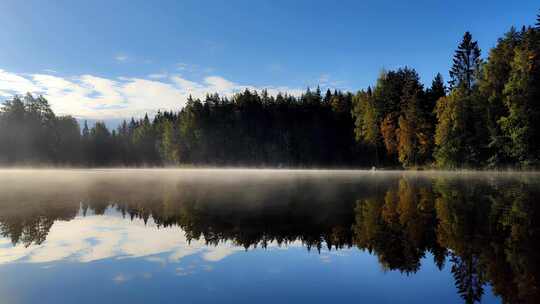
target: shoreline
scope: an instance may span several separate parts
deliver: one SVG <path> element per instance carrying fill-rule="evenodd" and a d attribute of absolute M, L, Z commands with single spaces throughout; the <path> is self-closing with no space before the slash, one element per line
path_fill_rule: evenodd
<path fill-rule="evenodd" d="M 530 170 L 482 170 L 466 169 L 450 170 L 440 169 L 420 170 L 378 169 L 374 170 L 359 168 L 279 168 L 265 167 L 261 168 L 251 167 L 157 167 L 52 167 L 54 166 L 32 167 L 21 166 L 19 167 L 0 167 L 0 174 L 3 172 L 32 172 L 58 171 L 75 172 L 119 172 L 124 171 L 131 172 L 135 171 L 168 172 L 218 172 L 241 173 L 255 173 L 259 172 L 272 173 L 334 173 L 365 174 L 377 175 L 384 174 L 407 174 L 424 175 L 439 174 L 466 175 L 489 174 L 517 174 L 540 175 L 540 171 Z"/>

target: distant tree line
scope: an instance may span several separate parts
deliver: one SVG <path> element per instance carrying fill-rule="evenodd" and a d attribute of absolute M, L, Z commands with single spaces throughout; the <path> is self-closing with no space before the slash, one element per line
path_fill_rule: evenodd
<path fill-rule="evenodd" d="M 22 98 L 17 96 L 5 103 L 0 116 L 0 160 L 9 164 L 21 164 L 46 163 L 72 165 L 105 166 L 114 165 L 121 166 L 144 165 L 153 166 L 187 164 L 199 165 L 274 166 L 292 167 L 301 166 L 344 166 L 358 163 L 361 159 L 354 138 L 354 125 L 351 113 L 353 94 L 336 91 L 327 93 L 323 96 L 318 88 L 315 92 L 309 90 L 300 97 L 285 95 L 269 96 L 265 90 L 260 93 L 247 90 L 230 98 L 209 94 L 204 101 L 190 97 L 181 112 L 160 112 L 151 120 L 147 115 L 142 119 L 122 122 L 116 130 L 109 131 L 103 122 L 98 122 L 90 128 L 85 121 L 81 130 L 75 118 L 55 116 L 45 99 L 41 96 L 36 98 L 29 94 Z M 369 165 L 366 158 L 364 165 Z"/>
<path fill-rule="evenodd" d="M 73 116 L 55 116 L 45 98 L 28 95 L 5 101 L 0 111 L 0 164 L 37 164 L 100 166 L 183 165 L 301 167 L 365 167 L 376 166 L 414 168 L 423 167 L 454 168 L 537 168 L 540 164 L 540 35 L 540 14 L 535 26 L 525 26 L 518 30 L 512 27 L 497 43 L 484 61 L 478 44 L 469 32 L 465 34 L 455 53 L 447 87 L 441 74 L 437 74 L 430 87 L 425 88 L 415 70 L 408 67 L 382 72 L 375 85 L 355 93 L 327 90 L 324 95 L 318 87 L 315 91 L 309 89 L 300 96 L 281 94 L 272 97 L 264 90 L 260 92 L 246 90 L 231 97 L 208 94 L 204 100 L 189 98 L 185 107 L 178 112 L 160 112 L 153 118 L 125 121 L 115 130 L 109 131 L 102 121 L 89 128 L 85 122 L 82 130 Z"/>

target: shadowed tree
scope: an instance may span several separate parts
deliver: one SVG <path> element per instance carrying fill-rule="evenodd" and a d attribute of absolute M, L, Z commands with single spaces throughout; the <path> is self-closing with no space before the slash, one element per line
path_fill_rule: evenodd
<path fill-rule="evenodd" d="M 504 37 L 499 39 L 497 45 L 489 52 L 489 56 L 483 68 L 482 77 L 479 82 L 479 92 L 481 96 L 486 102 L 486 112 L 487 127 L 489 134 L 489 140 L 488 145 L 489 153 L 488 166 L 493 167 L 504 166 L 510 162 L 511 158 L 508 152 L 509 143 L 507 138 L 504 135 L 498 122 L 501 117 L 507 115 L 507 110 L 504 103 L 505 95 L 504 91 L 510 77 L 513 62 L 516 48 L 521 42 L 523 35 L 513 27 L 506 33 Z"/>
<path fill-rule="evenodd" d="M 451 79 L 449 83 L 451 89 L 462 87 L 468 92 L 470 92 L 478 77 L 481 61 L 481 52 L 479 47 L 477 41 L 473 41 L 472 36 L 470 32 L 466 32 L 463 37 L 463 39 L 455 53 L 452 67 L 449 73 Z"/>

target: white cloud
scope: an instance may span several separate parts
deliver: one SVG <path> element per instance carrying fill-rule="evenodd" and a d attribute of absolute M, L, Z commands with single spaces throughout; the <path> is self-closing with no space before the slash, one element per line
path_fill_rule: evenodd
<path fill-rule="evenodd" d="M 222 93 L 220 92 L 226 93 L 232 91 L 236 89 L 241 89 L 236 84 L 225 79 L 221 77 L 215 76 L 209 76 L 204 79 L 204 82 L 210 86 L 208 87 L 214 90 L 211 90 L 217 92 Z"/>
<path fill-rule="evenodd" d="M 172 77 L 171 78 L 171 82 L 172 81 L 176 84 L 179 89 L 185 92 L 192 91 L 197 91 L 204 88 L 203 87 L 202 85 L 192 81 L 190 81 L 179 76 L 174 76 Z"/>
<path fill-rule="evenodd" d="M 240 84 L 217 75 L 206 76 L 200 81 L 188 79 L 181 75 L 169 75 L 165 73 L 147 75 L 147 78 L 118 77 L 114 79 L 85 74 L 71 77 L 47 74 L 20 74 L 8 72 L 0 69 L 0 98 L 5 99 L 17 94 L 21 95 L 30 92 L 36 94 L 41 94 L 48 99 L 54 111 L 61 115 L 72 115 L 78 118 L 97 119 L 108 119 L 123 118 L 132 116 L 140 117 L 147 113 L 151 114 L 158 110 L 177 110 L 184 106 L 189 95 L 198 98 L 202 98 L 209 93 L 217 93 L 228 96 L 246 89 L 259 90 L 266 87 L 271 95 L 275 95 L 279 92 L 285 92 L 295 95 L 301 94 L 302 89 L 293 89 L 284 86 L 280 87 L 271 86 L 265 87 Z"/>
<path fill-rule="evenodd" d="M 33 81 L 22 76 L 12 73 L 10 73 L 0 69 L 0 96 L 9 96 L 14 94 L 12 93 L 19 93 L 32 92 L 37 90 L 38 88 Z"/>
<path fill-rule="evenodd" d="M 194 72 L 199 70 L 200 68 L 200 66 L 196 64 L 180 63 L 177 64 L 177 69 L 180 71 Z"/>
<path fill-rule="evenodd" d="M 124 62 L 128 60 L 129 59 L 127 55 L 122 55 L 120 54 L 115 56 L 115 60 L 119 62 Z"/>
<path fill-rule="evenodd" d="M 346 83 L 344 81 L 332 79 L 331 75 L 326 73 L 320 75 L 318 81 L 317 79 L 318 84 L 322 87 L 338 89 L 348 89 L 345 87 Z"/>
<path fill-rule="evenodd" d="M 329 74 L 321 74 L 319 78 L 319 80 L 318 80 L 321 85 L 326 85 L 329 81 L 330 77 Z"/>
<path fill-rule="evenodd" d="M 184 63 L 178 63 L 177 66 L 178 70 L 184 71 L 185 70 L 188 68 L 188 65 Z"/>
<path fill-rule="evenodd" d="M 151 79 L 160 79 L 167 78 L 168 74 L 166 73 L 152 73 L 154 74 L 149 74 L 147 77 Z"/>
<path fill-rule="evenodd" d="M 193 75 L 207 75 L 213 73 L 216 69 L 212 67 L 204 67 L 197 64 L 179 63 L 176 64 L 176 69 L 182 73 L 189 73 Z"/>

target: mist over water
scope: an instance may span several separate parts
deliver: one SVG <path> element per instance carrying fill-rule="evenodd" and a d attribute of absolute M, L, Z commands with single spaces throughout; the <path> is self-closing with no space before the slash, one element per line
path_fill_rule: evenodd
<path fill-rule="evenodd" d="M 540 206 L 535 202 L 540 193 L 540 175 L 535 173 L 489 172 L 427 172 L 330 170 L 179 169 L 1 169 L 0 174 L 0 277 L 0 292 L 14 303 L 96 302 L 135 303 L 153 301 L 164 303 L 183 301 L 201 303 L 220 299 L 226 302 L 247 302 L 248 298 L 239 295 L 239 289 L 265 303 L 276 302 L 269 293 L 288 299 L 316 302 L 363 300 L 369 302 L 429 302 L 534 303 L 538 301 Z M 78 293 L 63 288 L 68 281 L 77 290 L 90 285 L 96 293 L 92 298 L 81 298 Z M 27 286 L 40 292 L 28 293 L 20 286 Z"/>

